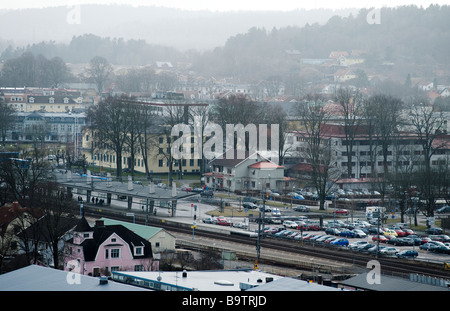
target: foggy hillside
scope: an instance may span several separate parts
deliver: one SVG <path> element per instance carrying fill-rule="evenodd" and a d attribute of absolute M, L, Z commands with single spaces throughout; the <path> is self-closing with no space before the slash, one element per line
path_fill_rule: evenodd
<path fill-rule="evenodd" d="M 44 41 L 52 41 L 68 43 L 74 35 L 78 36 L 88 33 L 103 37 L 131 39 L 141 39 L 151 44 L 164 45 L 181 49 L 208 49 L 223 45 L 228 38 L 239 33 L 244 33 L 253 27 L 263 27 L 269 31 L 274 27 L 303 26 L 307 23 L 324 23 L 333 15 L 347 16 L 358 11 L 349 9 L 338 11 L 329 9 L 311 10 L 299 10 L 287 12 L 252 12 L 248 11 L 234 12 L 188 11 L 157 7 L 136 7 L 120 5 L 80 5 L 78 6 L 65 6 L 41 9 L 11 10 L 0 10 L 0 17 L 4 25 L 10 25 L 7 31 L 3 31 L 0 37 L 0 50 L 4 49 L 8 44 L 13 43 L 17 46 Z"/>

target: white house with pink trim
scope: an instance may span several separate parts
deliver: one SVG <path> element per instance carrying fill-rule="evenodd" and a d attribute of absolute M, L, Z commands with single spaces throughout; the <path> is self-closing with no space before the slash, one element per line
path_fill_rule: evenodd
<path fill-rule="evenodd" d="M 104 221 L 98 220 L 92 228 L 89 224 L 83 216 L 73 232 L 73 238 L 68 241 L 65 248 L 64 269 L 70 272 L 93 276 L 110 275 L 110 271 L 147 271 L 158 270 L 158 261 L 154 261 L 153 258 L 151 243 L 140 236 L 121 225 L 104 225 Z"/>

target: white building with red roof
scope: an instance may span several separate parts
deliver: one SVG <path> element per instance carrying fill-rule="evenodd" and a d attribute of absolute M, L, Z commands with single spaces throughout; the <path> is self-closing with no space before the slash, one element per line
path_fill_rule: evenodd
<path fill-rule="evenodd" d="M 277 189 L 277 191 L 282 191 L 293 186 L 289 184 L 292 181 L 284 176 L 284 171 L 285 167 L 279 165 L 263 156 L 258 152 L 250 155 L 247 152 L 244 157 L 238 159 L 236 151 L 232 156 L 228 156 L 232 153 L 225 153 L 220 157 L 214 159 L 209 162 L 210 172 L 204 174 L 205 185 L 211 189 L 220 190 L 224 190 L 232 192 L 237 191 L 261 191 Z"/>

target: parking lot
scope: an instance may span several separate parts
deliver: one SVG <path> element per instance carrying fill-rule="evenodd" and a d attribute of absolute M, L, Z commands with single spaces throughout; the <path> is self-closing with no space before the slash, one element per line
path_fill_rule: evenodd
<path fill-rule="evenodd" d="M 264 232 L 267 237 L 278 239 L 285 239 L 322 247 L 339 247 L 355 252 L 363 252 L 375 255 L 378 250 L 378 256 L 389 256 L 411 258 L 431 261 L 446 262 L 450 261 L 450 238 L 443 232 L 416 232 L 410 229 L 408 223 L 397 224 L 399 223 L 380 224 L 379 230 L 377 225 L 368 223 L 366 218 L 365 211 L 348 211 L 330 208 L 326 211 L 319 213 L 317 207 L 309 207 L 307 212 L 297 206 L 274 207 L 267 204 L 265 210 Z M 262 214 L 260 206 L 249 210 L 253 217 L 221 217 L 218 222 L 213 217 L 207 216 L 206 222 L 233 227 L 257 233 L 259 221 Z"/>

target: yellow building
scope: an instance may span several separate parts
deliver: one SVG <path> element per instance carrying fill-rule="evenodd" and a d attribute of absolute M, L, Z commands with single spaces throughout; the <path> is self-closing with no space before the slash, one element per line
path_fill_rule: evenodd
<path fill-rule="evenodd" d="M 85 129 L 83 133 L 82 146 L 82 152 L 85 156 L 89 164 L 100 168 L 100 170 L 105 169 L 115 170 L 117 168 L 116 161 L 116 154 L 114 150 L 106 148 L 103 143 L 99 142 L 89 129 Z M 154 133 L 150 139 L 147 159 L 148 169 L 149 173 L 157 174 L 168 173 L 169 163 L 168 156 L 170 152 L 170 143 L 167 142 L 167 136 L 163 134 Z M 181 163 L 181 173 L 200 173 L 201 159 L 182 159 L 173 161 L 173 173 L 179 172 Z M 134 165 L 134 170 L 137 172 L 145 173 L 145 164 L 142 150 L 138 147 L 135 154 Z M 125 145 L 122 155 L 122 169 L 127 170 L 131 169 L 131 157 Z"/>
<path fill-rule="evenodd" d="M 52 112 L 71 112 L 76 109 L 80 109 L 84 108 L 83 103 L 83 98 L 81 97 L 64 96 L 44 95 L 28 95 L 27 98 L 26 111 L 29 112 L 37 111 Z"/>

